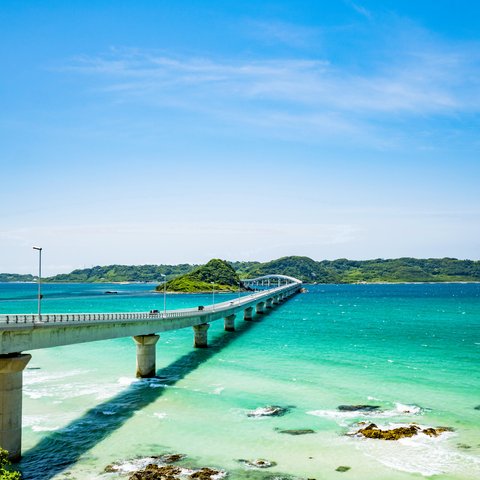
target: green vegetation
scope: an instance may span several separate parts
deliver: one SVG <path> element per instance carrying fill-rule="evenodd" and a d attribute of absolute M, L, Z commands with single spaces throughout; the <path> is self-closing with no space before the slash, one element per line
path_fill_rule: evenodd
<path fill-rule="evenodd" d="M 10 463 L 8 460 L 8 452 L 0 447 L 0 480 L 20 480 L 22 475 L 18 472 L 10 470 Z"/>
<path fill-rule="evenodd" d="M 223 284 L 225 290 L 237 288 L 227 280 L 232 271 L 241 278 L 246 278 L 275 273 L 289 275 L 308 283 L 361 283 L 437 282 L 461 281 L 466 282 L 480 282 L 480 261 L 460 260 L 452 258 L 430 259 L 401 258 L 397 259 L 379 259 L 360 261 L 344 259 L 316 261 L 308 257 L 290 256 L 263 263 L 259 262 L 226 262 L 219 260 L 201 267 L 187 264 L 173 265 L 146 265 L 136 266 L 118 265 L 100 266 L 75 270 L 68 274 L 62 274 L 44 279 L 45 282 L 85 283 L 94 282 L 153 282 L 158 283 L 162 281 L 162 274 L 166 275 L 170 291 L 205 291 L 210 289 L 209 282 L 215 281 L 221 291 Z M 0 282 L 25 281 L 33 281 L 37 279 L 32 275 L 4 274 L 0 274 Z M 212 274 L 218 268 L 218 278 Z M 229 265 L 228 275 L 225 265 Z"/>
<path fill-rule="evenodd" d="M 336 272 L 307 257 L 294 256 L 290 256 L 267 262 L 258 264 L 249 269 L 245 274 L 249 277 L 254 277 L 269 274 L 281 274 L 291 276 L 310 283 L 318 282 L 319 283 L 339 283 L 339 277 Z"/>
<path fill-rule="evenodd" d="M 341 259 L 317 262 L 307 257 L 299 257 L 289 256 L 255 266 L 248 273 L 253 276 L 271 273 L 290 275 L 309 283 L 359 283 L 363 282 L 378 283 L 424 282 L 473 281 L 480 281 L 480 261 L 464 260 L 459 260 L 451 258 L 433 259 L 416 259 L 407 257 L 396 259 L 380 259 L 360 261 Z"/>
<path fill-rule="evenodd" d="M 30 282 L 35 280 L 37 278 L 32 275 L 28 274 L 18 274 L 0 273 L 0 282 Z"/>
<path fill-rule="evenodd" d="M 218 259 L 212 259 L 206 265 L 196 268 L 191 272 L 174 279 L 167 281 L 166 288 L 167 292 L 176 292 L 195 293 L 212 291 L 213 283 L 216 291 L 236 291 L 239 287 L 240 280 L 234 268 L 228 262 Z M 163 284 L 156 287 L 157 291 L 163 291 Z"/>
<path fill-rule="evenodd" d="M 132 282 L 158 282 L 162 280 L 162 274 L 166 275 L 167 279 L 190 272 L 196 266 L 187 264 L 181 264 L 179 265 L 143 265 L 137 266 L 119 265 L 97 266 L 90 268 L 75 270 L 68 274 L 61 274 L 46 278 L 45 282 L 56 282 L 61 283 L 65 282 L 72 283 L 91 283 Z"/>

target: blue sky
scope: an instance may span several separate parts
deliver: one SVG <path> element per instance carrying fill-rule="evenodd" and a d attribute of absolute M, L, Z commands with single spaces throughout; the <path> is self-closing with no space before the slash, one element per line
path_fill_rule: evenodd
<path fill-rule="evenodd" d="M 469 1 L 223 1 L 15 1 L 3 0 L 0 12 L 1 59 L 0 94 L 0 271 L 31 272 L 35 269 L 34 243 L 43 246 L 46 274 L 99 264 L 122 264 L 204 262 L 212 257 L 243 260 L 267 260 L 285 255 L 307 255 L 317 259 L 346 257 L 358 259 L 402 256 L 480 258 L 480 5 Z"/>

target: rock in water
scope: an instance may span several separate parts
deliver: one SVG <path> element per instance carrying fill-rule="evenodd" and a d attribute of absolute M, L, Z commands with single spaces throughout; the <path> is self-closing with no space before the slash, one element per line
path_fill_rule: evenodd
<path fill-rule="evenodd" d="M 422 432 L 423 433 L 427 435 L 436 437 L 442 433 L 447 432 L 452 432 L 455 430 L 451 427 L 439 426 L 441 427 L 437 427 L 433 428 L 431 427 L 423 429 Z"/>
<path fill-rule="evenodd" d="M 253 417 L 274 416 L 281 416 L 288 412 L 289 408 L 273 405 L 272 406 L 260 407 L 247 413 L 247 417 Z"/>
<path fill-rule="evenodd" d="M 203 480 L 210 480 L 214 477 L 215 477 L 221 473 L 219 470 L 212 469 L 207 467 L 205 467 L 190 475 L 190 478 L 194 479 Z"/>
<path fill-rule="evenodd" d="M 352 468 L 348 466 L 340 466 L 336 468 L 336 471 L 339 472 L 346 472 Z"/>
<path fill-rule="evenodd" d="M 154 464 L 150 464 L 142 470 L 135 472 L 131 477 L 130 475 L 129 480 L 178 480 L 178 476 L 181 472 L 181 469 L 179 467 L 171 466 L 159 466 Z"/>
<path fill-rule="evenodd" d="M 436 437 L 446 431 L 451 431 L 452 429 L 448 427 L 435 427 L 437 428 L 430 427 L 422 429 L 420 426 L 414 424 L 403 427 L 399 427 L 391 429 L 382 430 L 373 423 L 365 427 L 358 430 L 355 434 L 361 435 L 367 438 L 389 440 L 398 440 L 402 438 L 409 438 L 421 433 L 431 437 Z"/>
<path fill-rule="evenodd" d="M 279 433 L 293 435 L 298 435 L 311 434 L 315 433 L 315 431 L 311 429 L 292 429 L 290 430 L 279 430 Z"/>
<path fill-rule="evenodd" d="M 277 465 L 276 462 L 263 459 L 249 460 L 240 459 L 239 461 L 245 464 L 250 467 L 261 468 L 269 468 L 274 466 Z"/>
<path fill-rule="evenodd" d="M 226 474 L 218 470 L 206 467 L 194 471 L 176 466 L 169 465 L 165 466 L 161 466 L 154 464 L 149 464 L 148 466 L 129 477 L 129 480 L 179 480 L 187 478 L 201 480 L 212 480 L 219 477 L 220 474 Z"/>
<path fill-rule="evenodd" d="M 166 463 L 168 464 L 177 462 L 185 458 L 187 456 L 183 454 L 165 454 L 158 457 L 158 458 L 161 462 Z"/>
<path fill-rule="evenodd" d="M 476 410 L 480 410 L 480 405 L 478 405 L 473 408 Z"/>
<path fill-rule="evenodd" d="M 377 411 L 380 407 L 381 406 L 373 405 L 340 405 L 337 407 L 339 411 L 346 412 L 353 412 L 357 411 L 362 412 L 370 412 Z"/>
<path fill-rule="evenodd" d="M 390 440 L 397 440 L 401 438 L 411 437 L 417 435 L 420 429 L 421 428 L 415 425 L 411 425 L 407 427 L 400 427 L 388 430 L 382 430 L 374 424 L 371 424 L 366 427 L 358 430 L 357 434 L 359 434 L 367 438 Z"/>

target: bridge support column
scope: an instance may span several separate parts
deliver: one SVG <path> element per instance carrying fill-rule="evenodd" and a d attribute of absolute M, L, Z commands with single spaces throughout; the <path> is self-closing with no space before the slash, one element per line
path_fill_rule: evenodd
<path fill-rule="evenodd" d="M 194 334 L 194 347 L 197 348 L 204 348 L 208 347 L 208 337 L 207 332 L 210 326 L 207 322 L 202 324 L 193 326 Z"/>
<path fill-rule="evenodd" d="M 244 320 L 247 321 L 251 321 L 253 318 L 253 307 L 249 307 L 244 310 Z"/>
<path fill-rule="evenodd" d="M 273 303 L 274 305 L 278 305 L 280 302 L 279 296 L 275 296 L 274 298 L 273 296 Z"/>
<path fill-rule="evenodd" d="M 274 299 L 270 298 L 266 300 L 265 308 L 270 309 L 274 308 L 273 307 L 273 300 Z"/>
<path fill-rule="evenodd" d="M 259 314 L 264 314 L 264 310 L 265 304 L 264 302 L 261 302 L 256 305 L 256 313 Z"/>
<path fill-rule="evenodd" d="M 22 408 L 22 397 L 23 371 L 32 357 L 28 354 L 12 354 L 10 355 L 0 355 L 0 446 L 9 452 L 9 459 L 15 462 L 19 460 L 21 456 Z"/>
<path fill-rule="evenodd" d="M 235 330 L 235 317 L 236 317 L 235 313 L 224 318 L 224 330 L 230 332 L 234 332 Z"/>
<path fill-rule="evenodd" d="M 156 344 L 161 336 L 154 334 L 149 335 L 135 336 L 133 337 L 137 347 L 136 376 L 138 378 L 151 378 L 155 376 L 156 372 Z"/>

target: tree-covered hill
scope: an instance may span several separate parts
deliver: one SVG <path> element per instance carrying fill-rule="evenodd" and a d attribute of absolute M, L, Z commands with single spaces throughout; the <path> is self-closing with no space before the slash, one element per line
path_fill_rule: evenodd
<path fill-rule="evenodd" d="M 171 280 L 167 281 L 166 288 L 167 292 L 184 292 L 188 293 L 209 292 L 214 287 L 216 291 L 236 291 L 239 287 L 240 280 L 234 268 L 228 262 L 218 259 L 212 259 L 205 265 L 198 267 L 189 273 L 180 276 Z M 165 286 L 159 285 L 156 290 L 162 291 Z"/>
<path fill-rule="evenodd" d="M 32 275 L 28 274 L 16 274 L 4 273 L 0 273 L 0 282 L 31 282 L 35 280 L 37 278 Z"/>
<path fill-rule="evenodd" d="M 162 274 L 166 275 L 168 279 L 189 272 L 195 268 L 195 265 L 183 264 L 178 265 L 142 265 L 138 266 L 126 265 L 119 265 L 97 266 L 90 268 L 75 270 L 67 274 L 61 274 L 46 278 L 45 282 L 66 282 L 79 283 L 102 282 L 106 283 L 113 282 L 159 282 L 163 279 Z"/>
<path fill-rule="evenodd" d="M 281 258 L 273 261 L 253 266 L 247 273 L 251 275 L 257 275 L 269 273 L 280 273 L 298 278 L 308 283 L 353 283 L 370 282 L 375 283 L 386 282 L 390 283 L 407 282 L 437 282 L 460 281 L 480 281 L 480 261 L 460 260 L 451 258 L 433 259 L 417 259 L 408 257 L 396 259 L 380 259 L 360 261 L 341 259 L 331 261 L 327 260 L 317 262 L 307 257 L 299 257 L 292 256 Z"/>
<path fill-rule="evenodd" d="M 252 277 L 269 274 L 281 274 L 294 277 L 304 281 L 323 283 L 338 283 L 341 279 L 332 269 L 322 265 L 309 257 L 293 256 L 283 257 L 279 259 L 264 263 L 259 263 L 246 270 L 245 275 Z"/>
<path fill-rule="evenodd" d="M 361 261 L 354 261 L 343 259 L 318 262 L 322 265 L 333 270 L 339 277 L 339 282 L 344 283 L 373 282 L 438 282 L 461 281 L 480 281 L 480 261 L 460 260 L 452 258 L 431 259 L 418 259 L 406 257 L 397 259 L 380 259 Z"/>
<path fill-rule="evenodd" d="M 310 283 L 413 282 L 447 282 L 451 281 L 480 282 L 480 261 L 460 260 L 453 258 L 440 258 L 418 259 L 406 257 L 395 259 L 351 260 L 345 259 L 315 261 L 311 258 L 299 256 L 289 256 L 266 262 L 225 262 L 212 264 L 208 263 L 192 280 L 210 282 L 213 265 L 219 268 L 219 274 L 224 271 L 227 264 L 240 279 L 273 273 L 289 275 Z M 168 280 L 199 270 L 197 265 L 181 264 L 179 265 L 109 265 L 75 270 L 68 274 L 60 274 L 44 279 L 45 282 L 151 282 L 160 283 L 163 279 L 162 274 L 166 275 Z M 0 282 L 34 281 L 36 276 L 2 273 L 0 277 Z M 199 275 L 206 275 L 201 279 Z"/>

